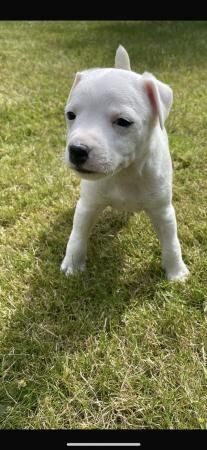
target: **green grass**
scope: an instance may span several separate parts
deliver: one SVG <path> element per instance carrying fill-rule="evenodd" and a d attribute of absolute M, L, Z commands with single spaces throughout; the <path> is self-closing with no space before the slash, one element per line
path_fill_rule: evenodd
<path fill-rule="evenodd" d="M 1 261 L 0 302 L 0 414 L 1 428 L 82 428 L 173 428 L 207 428 L 207 320 L 205 314 L 207 302 L 207 156 L 206 148 L 207 128 L 206 74 L 207 70 L 207 22 L 107 22 L 103 21 L 77 22 L 20 22 L 0 22 L 0 60 L 1 68 L 0 101 L 1 114 L 0 151 L 1 214 L 0 221 L 0 257 Z M 174 103 L 167 125 L 174 166 L 174 203 L 177 215 L 179 235 L 185 260 L 191 270 L 191 276 L 185 284 L 167 282 L 160 266 L 160 247 L 149 221 L 145 215 L 129 215 L 106 210 L 94 230 L 90 241 L 87 271 L 83 274 L 67 279 L 59 270 L 72 224 L 74 209 L 79 193 L 79 180 L 64 167 L 63 158 L 65 139 L 64 107 L 75 72 L 86 68 L 113 65 L 115 51 L 119 42 L 129 50 L 133 69 L 142 72 L 147 69 L 174 89 Z"/>

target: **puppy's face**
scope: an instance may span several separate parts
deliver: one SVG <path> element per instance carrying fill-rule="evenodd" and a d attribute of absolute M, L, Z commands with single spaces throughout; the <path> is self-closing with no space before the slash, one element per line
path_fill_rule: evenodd
<path fill-rule="evenodd" d="M 94 69 L 77 74 L 67 103 L 65 111 L 68 128 L 67 143 L 65 153 L 65 163 L 83 178 L 90 179 L 96 179 L 113 174 L 127 167 L 135 160 L 141 160 L 151 131 L 159 119 L 162 127 L 163 111 L 161 97 L 155 83 L 155 79 L 139 75 L 134 72 L 120 69 Z M 157 82 L 161 85 L 168 87 L 162 83 Z M 159 96 L 157 101 L 156 94 Z"/>

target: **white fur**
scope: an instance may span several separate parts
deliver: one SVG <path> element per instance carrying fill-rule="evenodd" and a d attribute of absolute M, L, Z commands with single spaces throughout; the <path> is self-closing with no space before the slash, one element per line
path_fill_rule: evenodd
<path fill-rule="evenodd" d="M 169 280 L 184 280 L 189 272 L 182 259 L 180 244 L 177 235 L 176 217 L 172 203 L 172 167 L 167 135 L 164 125 L 172 104 L 172 91 L 169 86 L 157 80 L 153 75 L 146 73 L 140 75 L 130 70 L 130 61 L 126 50 L 120 46 L 117 50 L 115 60 L 116 68 L 106 69 L 92 69 L 77 74 L 66 105 L 66 113 L 71 110 L 77 117 L 68 124 L 68 135 L 65 156 L 66 164 L 77 173 L 76 168 L 69 160 L 69 145 L 86 145 L 90 150 L 89 157 L 82 168 L 93 173 L 81 173 L 82 180 L 80 198 L 76 207 L 72 231 L 67 245 L 66 254 L 60 269 L 67 275 L 72 274 L 85 269 L 88 235 L 98 216 L 107 205 L 120 209 L 131 211 L 139 211 L 144 210 L 149 216 L 154 226 L 161 244 L 162 252 L 162 265 Z M 116 120 L 121 118 L 134 123 L 127 128 L 117 124 Z"/>
<path fill-rule="evenodd" d="M 127 70 L 131 70 L 130 63 L 130 61 L 129 56 L 127 52 L 123 46 L 119 45 L 119 46 L 116 52 L 115 59 L 115 67 L 117 68 L 121 68 Z"/>

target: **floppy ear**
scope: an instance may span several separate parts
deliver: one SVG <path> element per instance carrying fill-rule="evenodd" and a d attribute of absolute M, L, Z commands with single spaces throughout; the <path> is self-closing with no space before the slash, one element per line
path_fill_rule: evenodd
<path fill-rule="evenodd" d="M 72 86 L 68 97 L 67 103 L 69 103 L 70 98 L 73 91 L 75 87 L 80 81 L 82 76 L 80 72 L 77 72 Z"/>
<path fill-rule="evenodd" d="M 151 74 L 146 72 L 142 75 L 144 83 L 144 88 L 147 93 L 155 116 L 159 118 L 161 129 L 164 127 L 164 123 L 167 118 L 172 105 L 173 99 L 173 93 L 171 88 L 166 84 L 158 80 Z"/>
<path fill-rule="evenodd" d="M 129 56 L 127 52 L 123 46 L 119 45 L 119 46 L 117 49 L 115 57 L 115 68 L 123 69 L 127 70 L 131 70 L 130 63 L 130 61 Z"/>

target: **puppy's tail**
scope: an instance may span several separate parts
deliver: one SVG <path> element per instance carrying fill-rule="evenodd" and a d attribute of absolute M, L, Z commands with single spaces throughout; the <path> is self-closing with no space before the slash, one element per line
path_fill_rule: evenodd
<path fill-rule="evenodd" d="M 123 46 L 119 45 L 119 46 L 117 49 L 115 57 L 115 68 L 123 69 L 127 70 L 131 70 L 130 61 L 129 56 L 127 52 Z"/>

